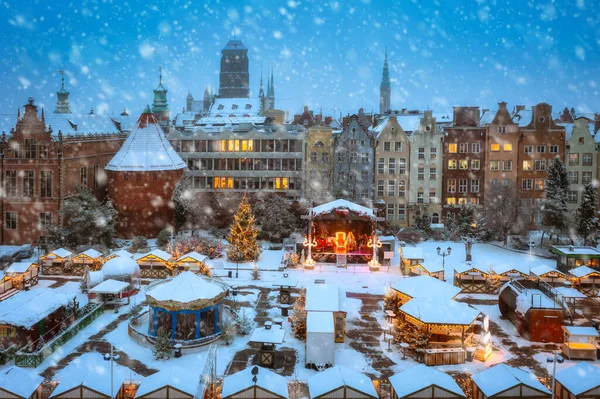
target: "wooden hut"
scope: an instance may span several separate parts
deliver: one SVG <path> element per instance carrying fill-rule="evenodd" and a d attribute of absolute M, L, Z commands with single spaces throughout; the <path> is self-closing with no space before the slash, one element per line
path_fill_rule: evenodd
<path fill-rule="evenodd" d="M 267 369 L 258 366 L 254 366 L 235 373 L 224 378 L 221 396 L 222 399 L 288 399 L 288 386 L 286 378 Z"/>
<path fill-rule="evenodd" d="M 554 399 L 600 399 L 600 367 L 590 363 L 582 362 L 557 372 L 556 377 L 556 382 L 554 395 Z"/>
<path fill-rule="evenodd" d="M 465 394 L 451 376 L 434 368 L 428 367 L 424 365 L 417 365 L 401 372 L 389 378 L 391 386 L 391 399 L 431 399 L 438 398 L 449 399 L 456 398 L 454 399 L 466 398 Z"/>
<path fill-rule="evenodd" d="M 424 256 L 421 248 L 415 247 L 401 247 L 401 251 L 400 255 L 404 273 L 405 275 L 409 275 L 410 271 L 410 266 L 418 264 L 424 261 Z"/>
<path fill-rule="evenodd" d="M 100 269 L 102 265 L 103 261 L 103 254 L 100 252 L 92 248 L 87 250 L 76 255 L 72 258 L 74 274 L 79 274 L 83 275 L 83 272 L 87 266 L 91 270 L 95 271 Z M 81 273 L 78 272 L 81 270 Z"/>
<path fill-rule="evenodd" d="M 155 249 L 146 254 L 138 254 L 134 256 L 135 261 L 137 262 L 140 268 L 142 277 L 157 279 L 155 278 L 162 279 L 172 276 L 173 266 L 171 262 L 171 255 L 165 251 L 159 249 Z"/>
<path fill-rule="evenodd" d="M 524 278 L 529 278 L 529 270 L 522 269 L 517 267 L 513 264 L 503 264 L 492 266 L 491 270 L 499 278 L 501 283 L 503 284 L 513 279 Z"/>
<path fill-rule="evenodd" d="M 562 272 L 556 269 L 550 267 L 546 265 L 541 265 L 531 269 L 531 278 L 539 279 L 552 286 L 564 286 L 567 281 L 568 283 L 568 276 Z"/>
<path fill-rule="evenodd" d="M 124 249 L 120 249 L 120 250 L 115 251 L 106 256 L 104 259 L 105 262 L 112 259 L 117 257 L 121 257 L 133 259 L 133 254 Z"/>
<path fill-rule="evenodd" d="M 0 372 L 0 399 L 43 399 L 43 387 L 42 385 L 44 378 L 28 370 L 15 366 L 8 367 Z"/>
<path fill-rule="evenodd" d="M 111 304 L 116 306 L 122 303 L 124 297 L 129 298 L 130 283 L 111 279 L 107 279 L 92 288 L 88 292 L 89 299 L 105 303 Z"/>
<path fill-rule="evenodd" d="M 327 398 L 346 399 L 378 399 L 379 397 L 370 378 L 364 374 L 340 366 L 336 366 L 309 377 L 308 382 L 309 395 L 311 399 L 323 399 Z"/>
<path fill-rule="evenodd" d="M 600 348 L 598 345 L 598 339 L 600 335 L 597 330 L 593 327 L 567 326 L 563 326 L 563 330 L 565 335 L 564 341 L 561 347 L 563 354 L 570 359 L 578 359 L 597 360 L 597 352 Z"/>
<path fill-rule="evenodd" d="M 582 266 L 587 266 L 600 271 L 600 251 L 593 247 L 587 246 L 552 246 L 551 251 L 556 255 L 557 269 L 567 273 L 573 269 Z"/>
<path fill-rule="evenodd" d="M 71 270 L 70 270 L 72 259 L 73 254 L 69 251 L 63 248 L 61 248 L 40 257 L 42 269 L 44 275 L 58 275 L 71 274 Z"/>
<path fill-rule="evenodd" d="M 331 312 L 308 312 L 306 320 L 306 336 L 305 351 L 306 353 L 305 366 L 311 368 L 320 369 L 330 367 L 334 364 L 335 352 L 335 337 L 334 318 Z"/>
<path fill-rule="evenodd" d="M 10 267 L 5 270 L 5 276 L 11 278 L 13 288 L 19 290 L 30 287 L 38 283 L 39 268 L 36 263 L 28 262 L 14 262 Z"/>
<path fill-rule="evenodd" d="M 326 312 L 333 315 L 334 320 L 335 338 L 335 342 L 342 343 L 345 339 L 345 321 L 347 312 L 346 305 L 346 292 L 340 286 L 333 284 L 311 284 L 307 286 L 306 297 L 305 311 L 309 312 Z"/>
<path fill-rule="evenodd" d="M 400 300 L 400 305 L 402 305 L 414 298 L 423 297 L 435 297 L 439 298 L 452 299 L 460 293 L 461 289 L 427 275 L 411 277 L 401 279 L 392 285 L 391 288 L 397 292 Z"/>
<path fill-rule="evenodd" d="M 482 371 L 472 376 L 473 398 L 483 399 L 502 398 L 506 398 L 551 399 L 551 394 L 549 390 L 537 380 L 536 376 L 532 374 L 516 368 L 510 367 L 504 364 L 498 364 L 498 365 Z"/>
<path fill-rule="evenodd" d="M 580 266 L 572 270 L 571 269 L 569 273 L 574 281 L 574 286 L 580 291 L 585 294 L 589 296 L 594 297 L 598 296 L 600 288 L 600 271 L 595 270 L 587 266 Z"/>
<path fill-rule="evenodd" d="M 160 398 L 183 399 L 193 399 L 198 386 L 198 375 L 194 374 L 189 371 L 177 366 L 172 366 L 147 377 L 142 380 L 135 397 L 137 399 L 153 399 Z"/>
<path fill-rule="evenodd" d="M 280 367 L 282 365 L 276 363 L 276 353 L 277 345 L 281 345 L 284 341 L 285 331 L 280 325 L 275 325 L 270 321 L 266 321 L 264 326 L 256 328 L 253 332 L 248 342 L 259 349 L 258 358 L 258 364 L 261 366 L 272 368 Z"/>
<path fill-rule="evenodd" d="M 194 251 L 183 255 L 176 260 L 174 264 L 173 274 L 176 275 L 184 271 L 191 271 L 197 274 L 197 273 L 208 275 L 208 266 L 204 263 L 207 257 L 198 253 Z"/>
<path fill-rule="evenodd" d="M 454 268 L 454 285 L 461 288 L 461 292 L 470 293 L 484 293 L 488 291 L 488 285 L 489 271 L 474 265 L 470 262 L 459 264 Z"/>
<path fill-rule="evenodd" d="M 427 262 L 423 261 L 410 266 L 410 276 L 416 276 L 427 275 L 438 279 L 444 281 L 444 270 L 441 264 L 429 261 Z"/>

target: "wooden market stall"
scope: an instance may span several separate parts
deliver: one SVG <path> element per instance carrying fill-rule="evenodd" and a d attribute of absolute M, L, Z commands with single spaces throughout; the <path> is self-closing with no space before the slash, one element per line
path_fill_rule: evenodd
<path fill-rule="evenodd" d="M 323 399 L 327 398 L 346 399 L 378 399 L 379 397 L 369 376 L 341 366 L 335 366 L 312 376 L 308 378 L 308 386 L 310 399 Z"/>
<path fill-rule="evenodd" d="M 199 379 L 198 375 L 180 367 L 176 366 L 172 366 L 162 370 L 143 379 L 140 384 L 135 396 L 136 399 L 154 399 L 161 398 L 184 399 L 193 399 L 197 389 Z"/>
<path fill-rule="evenodd" d="M 12 366 L 5 369 L 0 372 L 0 399 L 43 399 L 43 386 L 44 378 L 28 370 L 16 366 Z"/>
<path fill-rule="evenodd" d="M 274 325 L 268 320 L 263 327 L 255 328 L 248 342 L 259 349 L 258 361 L 258 365 L 271 368 L 277 367 L 276 362 L 276 353 L 277 345 L 281 345 L 284 341 L 285 331 L 280 325 Z"/>
<path fill-rule="evenodd" d="M 272 286 L 279 288 L 279 300 L 280 304 L 285 305 L 289 305 L 293 303 L 293 300 L 291 290 L 297 286 L 298 282 L 297 280 L 292 278 L 288 277 L 287 273 L 284 273 L 284 277 L 278 279 Z"/>
<path fill-rule="evenodd" d="M 484 293 L 488 291 L 488 281 L 490 273 L 489 271 L 472 264 L 471 262 L 457 264 L 454 269 L 454 285 L 460 288 L 462 293 Z"/>
<path fill-rule="evenodd" d="M 183 271 L 191 271 L 197 274 L 200 273 L 200 274 L 209 275 L 211 270 L 205 262 L 207 257 L 198 253 L 194 251 L 183 255 L 177 259 L 174 263 L 173 275 L 177 275 Z"/>
<path fill-rule="evenodd" d="M 342 343 L 345 339 L 345 321 L 347 312 L 346 303 L 346 294 L 345 290 L 335 284 L 308 284 L 306 291 L 306 303 L 305 308 L 306 312 L 325 312 L 333 315 L 335 334 L 335 342 Z"/>
<path fill-rule="evenodd" d="M 45 255 L 40 258 L 41 261 L 42 271 L 44 275 L 60 275 L 71 274 L 72 253 L 64 248 L 60 248 Z"/>
<path fill-rule="evenodd" d="M 499 265 L 492 265 L 491 270 L 495 275 L 495 277 L 499 278 L 502 285 L 513 279 L 525 278 L 529 278 L 529 270 L 519 267 L 517 267 L 513 264 L 503 264 Z"/>
<path fill-rule="evenodd" d="M 288 399 L 288 382 L 286 378 L 267 369 L 257 366 L 253 366 L 240 371 L 224 378 L 221 395 L 221 399 Z"/>
<path fill-rule="evenodd" d="M 26 261 L 28 262 L 14 262 L 10 267 L 5 270 L 5 276 L 9 278 L 12 282 L 12 288 L 19 290 L 33 286 L 38 283 L 39 268 L 37 264 L 32 262 Z"/>
<path fill-rule="evenodd" d="M 412 276 L 416 276 L 427 275 L 438 279 L 444 281 L 444 270 L 442 264 L 436 263 L 429 261 L 423 261 L 410 266 L 410 270 L 409 274 Z"/>
<path fill-rule="evenodd" d="M 391 399 L 453 399 L 467 398 L 465 394 L 451 376 L 434 368 L 428 367 L 424 365 L 418 365 L 402 371 L 389 378 L 391 386 Z"/>
<path fill-rule="evenodd" d="M 115 307 L 122 304 L 124 298 L 127 297 L 127 305 L 129 302 L 129 297 L 130 283 L 111 279 L 108 279 L 95 286 L 88 291 L 88 295 L 89 299 L 108 304 L 114 305 Z"/>
<path fill-rule="evenodd" d="M 587 266 L 600 272 L 600 251 L 593 247 L 587 246 L 552 246 L 551 250 L 556 256 L 557 268 L 565 273 L 569 272 L 573 269 L 582 266 Z"/>
<path fill-rule="evenodd" d="M 400 251 L 401 262 L 403 267 L 403 272 L 406 276 L 410 274 L 410 266 L 412 266 L 424 262 L 424 256 L 421 248 L 415 247 L 401 246 Z"/>
<path fill-rule="evenodd" d="M 103 254 L 100 252 L 92 248 L 87 250 L 76 255 L 72 259 L 73 265 L 73 269 L 78 271 L 76 274 L 83 274 L 83 270 L 81 273 L 77 273 L 80 269 L 85 270 L 86 267 L 93 271 L 97 271 L 102 267 L 103 261 Z"/>
<path fill-rule="evenodd" d="M 556 375 L 556 382 L 554 395 L 554 399 L 600 399 L 600 367 L 587 362 L 580 362 L 573 366 L 559 371 Z"/>
<path fill-rule="evenodd" d="M 570 359 L 576 359 L 597 360 L 597 353 L 600 348 L 598 341 L 600 335 L 597 330 L 593 327 L 567 326 L 563 326 L 563 330 L 565 335 L 564 341 L 561 347 L 563 354 Z"/>
<path fill-rule="evenodd" d="M 583 293 L 591 297 L 597 297 L 600 291 L 600 271 L 591 268 L 587 266 L 580 266 L 569 271 L 569 275 L 570 274 L 574 282 L 574 287 Z"/>
<path fill-rule="evenodd" d="M 332 312 L 308 312 L 306 323 L 306 340 L 305 351 L 306 355 L 305 364 L 306 367 L 321 370 L 334 365 L 335 343 L 335 335 L 334 320 Z"/>
<path fill-rule="evenodd" d="M 540 383 L 534 375 L 517 368 L 511 367 L 504 364 L 499 364 L 477 373 L 472 376 L 473 397 L 480 399 L 507 398 L 551 399 L 551 393 L 544 385 Z"/>
<path fill-rule="evenodd" d="M 133 259 L 133 254 L 124 249 L 122 249 L 112 252 L 104 258 L 105 263 L 107 261 L 117 257 L 123 257 Z"/>
<path fill-rule="evenodd" d="M 541 265 L 531 269 L 531 278 L 539 279 L 552 286 L 564 286 L 568 281 L 568 276 L 562 272 L 556 269 L 550 267 L 546 265 Z"/>
<path fill-rule="evenodd" d="M 165 251 L 159 249 L 155 249 L 150 252 L 145 254 L 136 254 L 134 258 L 140 268 L 142 277 L 157 279 L 164 279 L 173 275 L 173 265 L 171 262 L 171 255 Z"/>
<path fill-rule="evenodd" d="M 391 287 L 398 294 L 400 305 L 402 305 L 414 298 L 425 297 L 436 297 L 448 299 L 452 299 L 460 293 L 461 289 L 452 285 L 427 275 L 413 277 L 403 278 L 394 283 Z"/>

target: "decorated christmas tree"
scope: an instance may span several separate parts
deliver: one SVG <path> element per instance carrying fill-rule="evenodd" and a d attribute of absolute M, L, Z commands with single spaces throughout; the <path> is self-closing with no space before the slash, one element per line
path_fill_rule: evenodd
<path fill-rule="evenodd" d="M 167 330 L 161 328 L 158 332 L 153 352 L 155 359 L 160 360 L 168 360 L 171 356 L 171 342 L 169 334 Z"/>
<path fill-rule="evenodd" d="M 291 317 L 292 319 L 293 331 L 296 338 L 300 339 L 304 339 L 306 336 L 306 321 L 307 313 L 305 309 L 306 301 L 306 291 L 303 289 L 300 293 L 299 297 L 295 301 Z"/>
<path fill-rule="evenodd" d="M 251 208 L 245 193 L 240 203 L 237 214 L 234 216 L 234 220 L 230 227 L 229 238 L 230 247 L 227 250 L 227 256 L 230 261 L 254 261 L 260 256 L 260 249 L 257 242 L 258 229 L 255 224 L 255 219 Z"/>

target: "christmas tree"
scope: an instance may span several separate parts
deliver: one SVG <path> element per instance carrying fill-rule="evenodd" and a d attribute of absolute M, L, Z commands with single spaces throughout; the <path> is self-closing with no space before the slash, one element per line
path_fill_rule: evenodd
<path fill-rule="evenodd" d="M 542 214 L 542 224 L 544 228 L 552 234 L 560 235 L 566 232 L 569 224 L 568 209 L 568 200 L 569 184 L 568 174 L 565 166 L 559 158 L 555 158 L 548 169 L 548 177 L 545 182 L 545 189 L 546 198 L 543 203 Z"/>
<path fill-rule="evenodd" d="M 156 360 L 168 360 L 171 355 L 171 343 L 170 336 L 167 330 L 161 328 L 158 332 L 157 337 L 153 351 L 153 354 Z"/>
<path fill-rule="evenodd" d="M 247 198 L 246 194 L 244 194 L 240 203 L 237 214 L 234 216 L 234 220 L 230 227 L 229 238 L 230 246 L 227 251 L 227 256 L 230 261 L 254 261 L 260 256 L 260 249 L 257 242 L 258 229 L 255 224 L 255 219 L 252 213 L 252 210 Z"/>
<path fill-rule="evenodd" d="M 590 237 L 594 237 L 597 233 L 600 227 L 596 209 L 598 204 L 598 196 L 596 187 L 592 184 L 586 184 L 582 196 L 582 201 L 576 213 L 577 231 L 584 241 L 584 245 L 588 245 Z"/>
<path fill-rule="evenodd" d="M 292 323 L 294 335 L 299 339 L 304 339 L 306 336 L 306 320 L 307 314 L 305 309 L 306 301 L 306 291 L 302 290 L 299 296 L 295 301 L 292 313 Z"/>

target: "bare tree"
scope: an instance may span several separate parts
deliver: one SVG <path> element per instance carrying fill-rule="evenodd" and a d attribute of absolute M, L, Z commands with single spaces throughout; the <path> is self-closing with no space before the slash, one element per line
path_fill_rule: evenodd
<path fill-rule="evenodd" d="M 503 242 L 503 246 L 507 246 L 509 234 L 519 227 L 517 221 L 520 220 L 521 210 L 521 203 L 517 192 L 514 186 L 511 185 L 507 186 L 497 186 L 492 188 L 487 196 L 486 201 L 484 214 L 488 229 L 498 233 L 501 237 Z"/>

